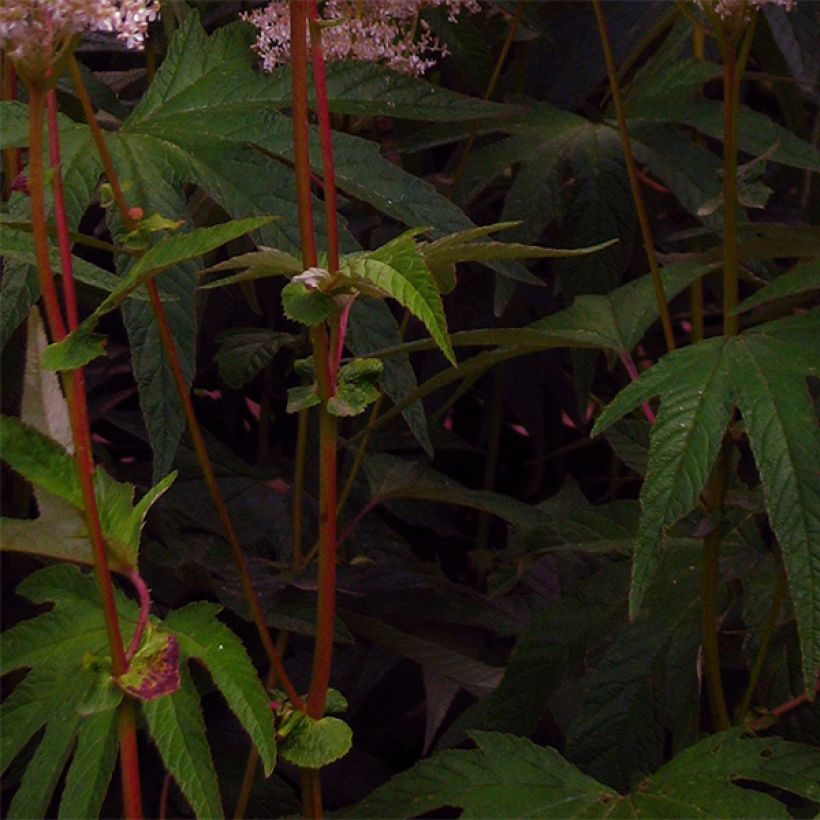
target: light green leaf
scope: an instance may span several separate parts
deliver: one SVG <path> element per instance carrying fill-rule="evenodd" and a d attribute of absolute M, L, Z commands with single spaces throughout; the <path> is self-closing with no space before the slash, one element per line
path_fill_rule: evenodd
<path fill-rule="evenodd" d="M 297 386 L 288 389 L 288 398 L 286 412 L 293 414 L 317 405 L 322 402 L 316 390 L 316 383 L 310 384 Z"/>
<path fill-rule="evenodd" d="M 304 768 L 318 769 L 343 757 L 352 747 L 352 732 L 348 724 L 338 718 L 326 716 L 316 721 L 305 714 L 295 727 L 280 744 L 280 753 L 283 758 L 294 765 Z"/>
<path fill-rule="evenodd" d="M 116 764 L 118 748 L 117 735 L 117 714 L 115 709 L 90 716 L 82 724 L 78 732 L 76 750 L 67 775 L 57 817 L 67 820 L 80 817 L 89 818 L 98 817 Z"/>
<path fill-rule="evenodd" d="M 235 256 L 228 260 L 203 270 L 201 275 L 229 270 L 244 269 L 239 273 L 212 281 L 200 286 L 203 289 L 215 288 L 258 279 L 284 275 L 296 275 L 303 270 L 301 263 L 295 256 L 279 249 L 266 247 L 261 247 L 257 251 Z"/>
<path fill-rule="evenodd" d="M 357 358 L 340 368 L 335 394 L 328 400 L 328 411 L 334 415 L 341 417 L 355 416 L 361 413 L 380 396 L 379 385 L 383 371 L 383 364 L 380 359 L 364 358 Z"/>
<path fill-rule="evenodd" d="M 422 321 L 433 339 L 449 361 L 455 366 L 456 361 L 447 333 L 446 320 L 440 294 L 415 245 L 411 233 L 402 235 L 402 244 L 344 261 L 339 272 L 355 287 L 374 287 L 384 295 L 389 295 Z M 381 254 L 390 258 L 392 262 L 380 261 Z"/>
<path fill-rule="evenodd" d="M 141 704 L 150 735 L 156 745 L 165 767 L 177 783 L 197 817 L 208 818 L 222 817 L 223 813 L 217 778 L 208 744 L 199 696 L 184 665 L 180 668 L 181 686 L 177 693 Z"/>
<path fill-rule="evenodd" d="M 216 616 L 222 607 L 207 603 L 194 603 L 168 614 L 163 626 L 177 638 L 181 653 L 188 658 L 195 658 L 204 664 L 231 709 L 258 749 L 267 775 L 272 772 L 276 759 L 276 748 L 268 697 L 241 642 Z"/>
<path fill-rule="evenodd" d="M 300 281 L 290 281 L 282 290 L 281 298 L 285 315 L 292 320 L 306 325 L 310 327 L 320 324 L 328 318 L 334 310 L 335 304 L 332 297 L 315 288 L 310 288 Z"/>
<path fill-rule="evenodd" d="M 43 356 L 43 368 L 54 371 L 68 371 L 80 368 L 97 358 L 105 356 L 105 336 L 91 332 L 89 327 L 81 325 L 77 330 L 67 335 L 62 341 L 51 344 L 46 350 Z"/>

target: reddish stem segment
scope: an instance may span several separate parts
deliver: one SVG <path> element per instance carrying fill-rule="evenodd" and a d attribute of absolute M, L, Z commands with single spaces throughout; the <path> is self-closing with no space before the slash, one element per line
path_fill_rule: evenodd
<path fill-rule="evenodd" d="M 149 618 L 151 603 L 150 592 L 142 577 L 136 570 L 132 570 L 128 576 L 138 595 L 140 607 L 138 622 L 126 653 L 126 657 L 129 663 L 138 649 L 146 626 Z"/>
<path fill-rule="evenodd" d="M 619 352 L 619 357 L 633 382 L 637 380 L 639 375 L 633 359 L 630 353 L 624 349 Z M 655 424 L 656 418 L 654 413 L 647 402 L 641 402 L 641 409 L 651 426 Z"/>
<path fill-rule="evenodd" d="M 115 601 L 111 576 L 93 483 L 94 468 L 83 372 L 79 369 L 67 373 L 64 380 L 79 478 L 84 501 L 86 522 L 94 558 L 94 572 L 105 620 L 114 676 L 118 677 L 126 671 L 128 663 L 125 655 Z M 29 163 L 32 229 L 42 296 L 52 339 L 61 340 L 67 334 L 60 310 L 49 258 L 45 211 L 42 132 L 46 94 L 42 87 L 32 84 L 29 88 Z M 126 700 L 120 708 L 118 723 L 121 773 L 125 816 L 131 818 L 142 817 L 140 780 L 135 727 L 131 702 Z M 55 214 L 57 233 L 63 267 L 63 279 L 69 310 L 69 319 L 76 324 L 76 302 L 71 303 L 74 291 L 69 238 L 60 177 L 60 157 L 55 102 L 49 102 L 49 154 L 52 163 L 55 183 Z"/>

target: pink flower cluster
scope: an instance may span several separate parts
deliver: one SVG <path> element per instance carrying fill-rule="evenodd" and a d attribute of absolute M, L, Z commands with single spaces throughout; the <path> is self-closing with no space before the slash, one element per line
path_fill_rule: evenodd
<path fill-rule="evenodd" d="M 87 30 L 99 30 L 113 32 L 130 47 L 138 47 L 142 45 L 149 21 L 155 19 L 158 9 L 158 0 L 3 0 L 0 4 L 0 46 L 15 62 L 26 61 L 42 63 L 44 52 L 55 51 L 72 36 Z"/>
<path fill-rule="evenodd" d="M 724 20 L 734 18 L 745 17 L 751 9 L 758 9 L 769 3 L 782 6 L 788 11 L 792 9 L 797 0 L 696 0 L 696 3 L 702 8 L 712 9 L 716 14 Z"/>
<path fill-rule="evenodd" d="M 322 43 L 325 57 L 328 61 L 346 59 L 359 61 L 380 62 L 401 73 L 418 76 L 435 64 L 436 58 L 447 54 L 446 48 L 431 32 L 428 25 L 418 16 L 424 7 L 445 7 L 450 21 L 455 21 L 462 9 L 473 14 L 480 9 L 478 0 L 326 0 L 322 7 Z M 288 62 L 290 55 L 290 19 L 287 0 L 273 0 L 268 6 L 242 17 L 260 29 L 255 48 L 266 71 Z"/>

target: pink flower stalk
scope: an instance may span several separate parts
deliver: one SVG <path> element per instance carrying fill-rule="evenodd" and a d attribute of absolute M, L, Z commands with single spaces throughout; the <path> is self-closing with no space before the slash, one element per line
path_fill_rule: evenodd
<path fill-rule="evenodd" d="M 446 7 L 450 21 L 455 21 L 462 9 L 472 14 L 480 9 L 478 0 L 325 0 L 320 20 L 323 24 L 322 43 L 325 59 L 329 61 L 347 59 L 359 61 L 380 62 L 400 73 L 418 76 L 434 65 L 437 57 L 448 54 L 445 46 L 431 32 L 428 24 L 418 16 L 424 7 Z M 290 19 L 287 0 L 273 0 L 267 7 L 242 16 L 260 30 L 255 46 L 266 72 L 290 61 Z"/>
<path fill-rule="evenodd" d="M 156 19 L 159 0 L 3 0 L 0 4 L 0 46 L 18 66 L 23 66 L 32 74 L 41 72 L 49 67 L 53 59 L 74 36 L 88 30 L 98 30 L 112 32 L 130 48 L 142 46 L 149 21 Z"/>

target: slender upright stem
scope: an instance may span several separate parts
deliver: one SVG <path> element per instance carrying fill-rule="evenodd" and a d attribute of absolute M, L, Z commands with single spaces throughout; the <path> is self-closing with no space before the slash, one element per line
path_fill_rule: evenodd
<path fill-rule="evenodd" d="M 525 4 L 523 0 L 519 0 L 516 5 L 514 14 L 510 22 L 508 32 L 486 89 L 483 99 L 488 101 L 492 97 L 513 43 L 515 35 L 520 24 Z M 454 191 L 463 174 L 468 159 L 471 153 L 478 135 L 480 124 L 476 122 L 472 125 L 468 138 L 453 174 L 448 197 L 452 198 Z"/>
<path fill-rule="evenodd" d="M 309 410 L 301 410 L 298 415 L 296 444 L 294 458 L 293 500 L 292 509 L 292 561 L 294 571 L 299 571 L 303 565 L 303 530 L 302 526 L 304 503 L 304 485 L 307 451 L 307 443 L 309 423 Z"/>
<path fill-rule="evenodd" d="M 493 381 L 492 400 L 488 436 L 488 446 L 485 460 L 483 480 L 482 486 L 484 490 L 491 491 L 495 488 L 496 474 L 500 451 L 500 440 L 503 422 L 504 399 L 506 380 L 506 366 L 502 364 L 493 371 Z M 479 569 L 483 568 L 485 558 L 489 558 L 488 549 L 491 515 L 483 510 L 479 515 L 476 537 L 475 554 Z"/>
<path fill-rule="evenodd" d="M 723 90 L 724 94 L 723 115 L 723 183 L 724 239 L 723 255 L 724 261 L 723 292 L 723 333 L 728 336 L 736 335 L 738 331 L 738 316 L 734 314 L 738 299 L 737 203 L 737 107 L 735 101 L 737 58 L 736 45 L 728 41 L 723 50 Z"/>
<path fill-rule="evenodd" d="M 612 97 L 619 129 L 629 181 L 653 285 L 667 349 L 671 353 L 675 348 L 675 339 L 654 245 L 651 229 L 643 197 L 636 172 L 632 149 L 613 56 L 600 0 L 592 0 L 607 68 Z"/>
<path fill-rule="evenodd" d="M 231 549 L 249 609 L 267 657 L 280 678 L 284 689 L 295 706 L 302 708 L 303 702 L 289 678 L 276 651 L 266 623 L 263 610 L 250 577 L 247 563 L 214 473 L 205 443 L 203 434 L 194 410 L 188 386 L 177 351 L 176 346 L 155 281 L 151 280 L 146 285 L 162 345 L 181 403 L 198 462 L 210 496 Z M 73 55 L 70 62 L 73 81 L 111 186 L 115 203 L 125 226 L 131 229 L 137 225 L 129 210 L 100 128 L 94 116 L 92 106 Z"/>
<path fill-rule="evenodd" d="M 690 287 L 690 305 L 691 339 L 693 343 L 703 339 L 705 327 L 704 322 L 703 287 L 703 277 L 698 277 Z M 705 25 L 700 21 L 693 24 L 693 54 L 696 59 L 701 61 L 705 60 Z M 699 133 L 695 135 L 696 142 L 701 145 L 705 144 L 703 136 Z M 694 250 L 700 250 L 699 244 L 695 239 Z"/>
<path fill-rule="evenodd" d="M 750 673 L 750 678 L 741 703 L 736 712 L 736 722 L 741 725 L 750 707 L 763 669 L 782 605 L 787 591 L 787 578 L 785 572 L 781 570 L 766 623 L 761 637 L 759 649 Z"/>
<path fill-rule="evenodd" d="M 67 373 L 64 379 L 78 473 L 84 502 L 86 523 L 94 557 L 94 574 L 105 620 L 114 678 L 127 672 L 128 663 L 123 645 L 110 570 L 93 483 L 94 467 L 83 371 L 79 369 Z M 41 86 L 33 82 L 29 87 L 29 166 L 32 232 L 42 297 L 52 338 L 59 341 L 65 337 L 66 329 L 59 305 L 48 253 L 48 239 L 45 217 L 45 198 L 42 133 L 47 94 Z M 121 773 L 125 816 L 131 818 L 142 817 L 139 765 L 132 705 L 127 698 L 119 709 L 118 728 Z M 60 175 L 59 135 L 56 126 L 56 109 L 52 109 L 49 132 L 49 154 L 53 167 L 56 227 L 63 269 L 63 280 L 67 298 L 73 298 L 73 278 L 68 229 L 62 198 L 62 186 Z M 76 304 L 69 306 L 69 317 L 73 320 L 71 328 L 77 325 Z"/>
<path fill-rule="evenodd" d="M 129 663 L 139 648 L 140 643 L 149 619 L 151 604 L 150 592 L 144 580 L 136 570 L 132 570 L 128 576 L 137 593 L 139 601 L 139 612 L 138 621 L 127 650 L 126 651 L 126 657 Z"/>
<path fill-rule="evenodd" d="M 701 588 L 702 617 L 701 621 L 704 670 L 714 730 L 722 731 L 731 727 L 722 681 L 718 636 L 719 611 L 718 602 L 719 576 L 719 553 L 722 536 L 722 516 L 730 469 L 732 447 L 730 438 L 726 435 L 706 495 L 707 510 L 711 519 L 712 529 L 704 540 L 704 547 Z"/>

